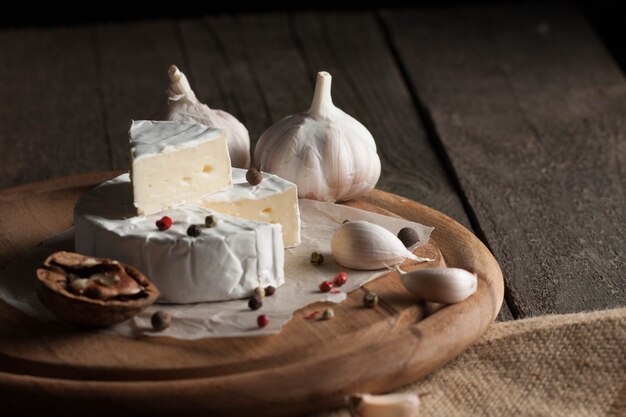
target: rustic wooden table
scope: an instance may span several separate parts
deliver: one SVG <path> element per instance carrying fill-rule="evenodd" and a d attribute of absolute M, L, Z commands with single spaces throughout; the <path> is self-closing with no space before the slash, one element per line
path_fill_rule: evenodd
<path fill-rule="evenodd" d="M 39 29 L 7 29 L 0 31 L 0 188 L 72 174 L 128 167 L 127 131 L 129 119 L 149 118 L 164 104 L 167 67 L 174 63 L 187 73 L 201 101 L 235 114 L 248 127 L 254 144 L 263 130 L 283 116 L 308 108 L 317 70 L 327 70 L 334 76 L 334 103 L 363 122 L 376 138 L 384 168 L 379 188 L 412 198 L 450 215 L 475 232 L 490 248 L 502 266 L 507 290 L 501 319 L 607 308 L 626 305 L 626 190 L 626 80 L 578 9 L 568 6 L 523 6 L 338 13 L 301 12 L 116 23 Z"/>

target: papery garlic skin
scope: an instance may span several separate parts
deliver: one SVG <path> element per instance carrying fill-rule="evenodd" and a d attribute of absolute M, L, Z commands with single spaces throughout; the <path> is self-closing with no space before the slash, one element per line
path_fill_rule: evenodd
<path fill-rule="evenodd" d="M 187 78 L 176 66 L 172 65 L 168 72 L 170 83 L 167 93 L 168 99 L 168 106 L 163 119 L 171 121 L 196 122 L 211 127 L 220 128 L 226 130 L 228 135 L 227 143 L 232 166 L 240 168 L 248 168 L 250 164 L 250 140 L 248 132 L 244 125 L 232 115 L 222 110 L 215 110 L 200 102 L 191 88 Z"/>
<path fill-rule="evenodd" d="M 358 394 L 352 395 L 346 398 L 346 402 L 349 410 L 352 417 L 418 417 L 420 402 L 418 395 L 413 393 L 398 393 L 396 394 L 379 395 L 363 394 Z"/>
<path fill-rule="evenodd" d="M 338 227 L 331 241 L 332 254 L 337 262 L 344 267 L 360 270 L 373 270 L 392 267 L 403 262 L 406 258 L 418 261 L 431 261 L 431 259 L 417 257 L 404 246 L 397 236 L 381 226 L 365 221 L 350 221 Z"/>
<path fill-rule="evenodd" d="M 477 274 L 458 268 L 433 268 L 421 269 L 409 272 L 405 272 L 396 266 L 396 270 L 400 275 L 401 282 L 413 295 L 422 300 L 436 303 L 451 304 L 461 302 L 476 292 L 477 288 Z"/>
<path fill-rule="evenodd" d="M 331 74 L 319 71 L 312 105 L 309 111 L 285 117 L 266 130 L 261 136 L 255 148 L 254 157 L 255 163 L 261 170 L 273 173 L 296 184 L 299 197 L 323 201 L 344 201 L 361 196 L 374 188 L 380 176 L 381 166 L 374 139 L 371 134 L 361 123 L 332 104 L 331 91 Z"/>

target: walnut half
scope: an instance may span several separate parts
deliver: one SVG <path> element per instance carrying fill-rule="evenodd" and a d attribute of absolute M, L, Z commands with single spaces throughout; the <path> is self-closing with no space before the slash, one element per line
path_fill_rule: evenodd
<path fill-rule="evenodd" d="M 75 253 L 62 251 L 53 253 L 45 261 L 43 267 L 37 268 L 37 277 L 39 282 L 38 295 L 44 305 L 62 319 L 75 324 L 93 326 L 107 326 L 121 322 L 133 317 L 155 301 L 159 295 L 157 288 L 137 269 L 113 260 L 90 257 Z"/>

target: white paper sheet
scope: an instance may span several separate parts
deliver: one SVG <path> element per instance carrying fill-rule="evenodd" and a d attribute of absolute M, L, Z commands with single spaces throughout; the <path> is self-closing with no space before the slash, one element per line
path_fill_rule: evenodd
<path fill-rule="evenodd" d="M 330 243 L 335 230 L 345 219 L 370 221 L 388 229 L 395 234 L 403 227 L 414 227 L 418 232 L 419 242 L 415 247 L 422 245 L 428 240 L 433 228 L 404 220 L 381 215 L 345 206 L 308 200 L 299 200 L 302 223 L 302 243 L 297 247 L 285 250 L 285 269 L 286 283 L 277 290 L 274 296 L 264 298 L 262 309 L 253 311 L 248 308 L 247 300 L 240 300 L 182 305 L 164 304 L 154 304 L 133 319 L 100 331 L 129 337 L 152 336 L 164 336 L 190 340 L 209 337 L 259 336 L 281 332 L 281 327 L 292 318 L 294 312 L 310 304 L 322 301 L 339 303 L 346 298 L 346 293 L 358 288 L 369 281 L 387 272 L 387 270 L 371 271 L 349 270 L 338 265 L 332 257 Z M 41 304 L 35 293 L 36 285 L 35 270 L 49 254 L 56 250 L 73 250 L 73 229 L 54 237 L 0 271 L 0 299 L 30 316 L 46 321 L 56 320 L 52 314 Z M 156 333 L 151 330 L 150 317 L 156 310 L 166 310 L 172 317 L 172 325 L 163 331 Z M 336 293 L 321 293 L 318 285 L 325 280 L 330 280 L 341 271 L 348 272 L 348 280 Z M 318 266 L 310 263 L 310 256 L 313 251 L 324 254 L 325 262 Z M 269 326 L 260 329 L 256 322 L 259 314 L 266 314 L 269 318 Z"/>

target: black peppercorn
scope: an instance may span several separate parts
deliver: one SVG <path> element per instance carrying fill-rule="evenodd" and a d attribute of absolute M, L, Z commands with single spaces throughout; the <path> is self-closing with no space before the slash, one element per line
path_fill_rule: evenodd
<path fill-rule="evenodd" d="M 250 168 L 246 173 L 246 179 L 248 183 L 254 186 L 260 184 L 263 178 L 263 174 L 258 170 L 254 168 Z"/>
<path fill-rule="evenodd" d="M 251 310 L 257 310 L 262 307 L 263 303 L 262 304 L 262 300 L 255 296 L 254 296 L 250 298 L 248 302 L 248 305 Z"/>
<path fill-rule="evenodd" d="M 276 288 L 273 286 L 269 286 L 265 287 L 265 295 L 267 296 L 271 296 L 276 292 Z"/>
<path fill-rule="evenodd" d="M 409 247 L 415 244 L 419 241 L 419 237 L 415 229 L 409 227 L 405 227 L 399 231 L 397 236 L 400 241 L 406 246 L 404 247 Z"/>
<path fill-rule="evenodd" d="M 151 318 L 151 322 L 152 326 L 155 331 L 161 331 L 168 327 L 171 323 L 171 317 L 166 311 L 160 310 L 153 314 Z"/>
<path fill-rule="evenodd" d="M 192 237 L 197 237 L 201 234 L 201 230 L 199 226 L 197 225 L 193 224 L 189 226 L 187 230 L 187 234 Z"/>

